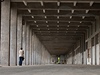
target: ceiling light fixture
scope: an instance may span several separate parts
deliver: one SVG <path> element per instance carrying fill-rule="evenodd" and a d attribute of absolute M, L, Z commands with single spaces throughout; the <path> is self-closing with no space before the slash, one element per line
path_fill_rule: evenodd
<path fill-rule="evenodd" d="M 35 26 L 38 27 L 38 25 Z"/>
<path fill-rule="evenodd" d="M 44 6 L 43 1 L 41 1 L 41 6 Z"/>
<path fill-rule="evenodd" d="M 69 27 L 69 25 L 66 26 Z"/>
<path fill-rule="evenodd" d="M 72 19 L 72 16 L 70 16 L 70 19 Z"/>
<path fill-rule="evenodd" d="M 33 22 L 36 23 L 36 21 Z"/>
<path fill-rule="evenodd" d="M 46 26 L 49 27 L 49 25 Z"/>
<path fill-rule="evenodd" d="M 59 21 L 56 22 L 59 23 Z"/>
<path fill-rule="evenodd" d="M 80 25 L 77 26 L 80 27 Z"/>
<path fill-rule="evenodd" d="M 59 16 L 57 16 L 57 19 L 59 19 Z"/>
<path fill-rule="evenodd" d="M 84 17 L 86 16 L 82 16 L 82 19 L 86 18 Z"/>
<path fill-rule="evenodd" d="M 47 16 L 44 17 L 47 18 Z"/>
<path fill-rule="evenodd" d="M 58 8 L 57 12 L 59 13 L 60 11 Z"/>
<path fill-rule="evenodd" d="M 28 9 L 28 12 L 31 13 L 31 9 Z"/>
<path fill-rule="evenodd" d="M 74 13 L 74 10 L 72 10 L 72 13 Z"/>
<path fill-rule="evenodd" d="M 48 23 L 48 21 L 45 22 Z"/>
<path fill-rule="evenodd" d="M 34 16 L 31 17 L 34 18 Z"/>
<path fill-rule="evenodd" d="M 74 2 L 74 6 L 76 6 L 77 2 Z"/>
<path fill-rule="evenodd" d="M 25 1 L 23 1 L 24 5 L 27 6 L 27 2 Z"/>
<path fill-rule="evenodd" d="M 57 5 L 60 6 L 60 2 L 57 2 Z"/>
<path fill-rule="evenodd" d="M 79 22 L 82 23 L 82 21 Z"/>
<path fill-rule="evenodd" d="M 59 27 L 59 25 L 56 26 Z"/>
<path fill-rule="evenodd" d="M 45 9 L 43 9 L 43 13 L 45 13 Z"/>
<path fill-rule="evenodd" d="M 86 13 L 90 12 L 88 11 L 90 10 L 86 10 Z"/>
<path fill-rule="evenodd" d="M 94 2 L 92 0 L 90 3 L 90 6 L 92 6 Z"/>

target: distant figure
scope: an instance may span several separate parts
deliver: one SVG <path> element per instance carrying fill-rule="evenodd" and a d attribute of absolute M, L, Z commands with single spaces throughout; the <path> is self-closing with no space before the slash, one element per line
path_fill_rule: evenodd
<path fill-rule="evenodd" d="M 22 66 L 22 63 L 24 59 L 24 52 L 22 47 L 19 51 L 19 66 Z"/>

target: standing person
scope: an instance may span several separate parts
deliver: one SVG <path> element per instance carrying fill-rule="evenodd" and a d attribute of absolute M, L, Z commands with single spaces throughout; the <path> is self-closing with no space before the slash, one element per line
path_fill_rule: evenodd
<path fill-rule="evenodd" d="M 24 52 L 22 47 L 19 51 L 19 66 L 22 66 L 22 63 L 24 59 Z"/>

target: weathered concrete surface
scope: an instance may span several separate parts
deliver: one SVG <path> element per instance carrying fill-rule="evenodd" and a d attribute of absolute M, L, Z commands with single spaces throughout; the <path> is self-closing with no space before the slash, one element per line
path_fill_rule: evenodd
<path fill-rule="evenodd" d="M 31 66 L 17 67 L 0 67 L 0 75 L 100 75 L 100 66 L 89 66 L 75 65 L 48 65 L 42 66 L 44 65 L 40 66 Z"/>
<path fill-rule="evenodd" d="M 10 20 L 9 22 L 10 18 L 10 14 L 9 16 L 10 12 L 10 0 L 4 0 L 6 1 L 2 2 L 1 9 L 1 55 L 0 53 L 1 57 L 1 65 L 9 65 L 9 61 L 10 63 L 9 59 L 10 61 L 9 56 L 10 58 L 9 53 L 9 36 L 10 32 L 9 34 Z"/>
<path fill-rule="evenodd" d="M 11 66 L 15 65 L 14 66 L 17 65 L 17 46 L 16 48 L 17 44 L 16 46 L 17 42 L 17 9 L 14 7 L 12 7 L 11 10 L 11 19 L 10 32 L 10 65 L 13 65 Z"/>

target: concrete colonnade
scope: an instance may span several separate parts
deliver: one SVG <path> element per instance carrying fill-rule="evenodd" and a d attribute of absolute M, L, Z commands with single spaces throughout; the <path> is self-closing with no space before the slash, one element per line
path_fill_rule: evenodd
<path fill-rule="evenodd" d="M 25 65 L 35 65 L 46 64 L 50 64 L 51 59 L 51 55 L 49 53 L 39 40 L 35 34 L 32 30 L 29 24 L 28 26 L 25 21 L 24 25 L 22 19 L 22 15 L 19 15 L 17 12 L 16 5 L 13 7 L 9 6 L 12 4 L 10 4 L 10 0 L 4 0 L 6 1 L 2 2 L 1 13 L 1 44 L 0 59 L 0 64 L 6 66 L 6 65 L 9 66 L 7 65 L 13 66 L 17 66 L 19 61 L 18 53 L 20 48 L 22 47 L 24 51 L 24 55 L 25 59 L 23 63 Z"/>
<path fill-rule="evenodd" d="M 75 47 L 71 50 L 72 51 L 68 53 L 67 56 L 66 61 L 67 59 L 67 64 L 77 64 L 92 65 L 100 65 L 100 16 L 96 17 L 96 22 L 91 24 L 94 24 L 88 29 L 86 34 L 83 34 L 86 36 L 82 38 L 79 43 L 77 41 L 78 44 L 74 46 Z"/>

